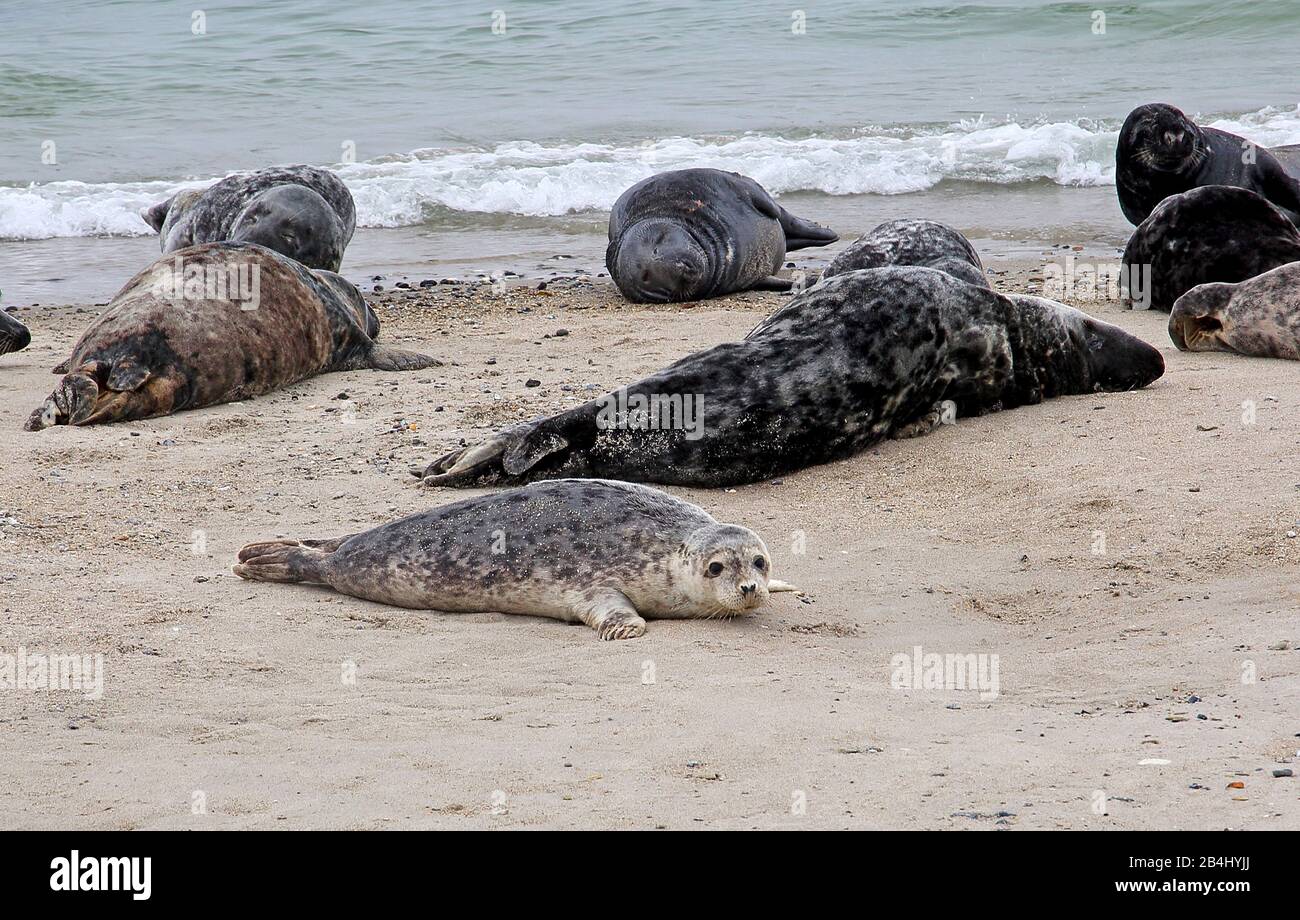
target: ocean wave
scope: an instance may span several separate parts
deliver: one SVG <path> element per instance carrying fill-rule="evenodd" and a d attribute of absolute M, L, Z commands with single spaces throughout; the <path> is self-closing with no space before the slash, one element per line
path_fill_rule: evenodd
<path fill-rule="evenodd" d="M 336 167 L 354 195 L 361 227 L 393 227 L 420 224 L 448 211 L 545 217 L 608 209 L 626 187 L 659 171 L 688 167 L 715 167 L 750 175 L 775 194 L 809 190 L 832 195 L 895 195 L 926 190 L 948 179 L 1005 185 L 1046 180 L 1062 186 L 1113 186 L 1116 125 L 1085 120 L 1025 124 L 977 119 L 950 125 L 919 128 L 865 128 L 840 136 L 784 137 L 757 133 L 727 138 L 672 137 L 633 145 L 505 143 L 490 149 L 432 149 Z M 0 189 L 0 240 L 103 235 L 142 235 L 149 232 L 138 211 L 180 189 L 207 184 L 195 181 L 86 184 L 72 180 Z M 1268 146 L 1300 142 L 1300 106 L 1293 110 L 1270 108 L 1211 123 Z"/>

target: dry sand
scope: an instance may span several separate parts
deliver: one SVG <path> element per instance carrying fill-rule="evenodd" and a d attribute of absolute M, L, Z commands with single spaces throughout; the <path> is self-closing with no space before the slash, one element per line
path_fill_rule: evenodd
<path fill-rule="evenodd" d="M 521 827 L 710 828 L 1300 828 L 1300 779 L 1270 775 L 1300 758 L 1300 538 L 1293 538 L 1300 509 L 1300 365 L 1173 350 L 1160 315 L 1081 305 L 1159 345 L 1169 362 L 1166 376 L 1144 392 L 1074 397 L 972 420 L 840 462 L 732 491 L 670 490 L 766 537 L 777 576 L 799 584 L 810 596 L 778 595 L 754 617 L 731 622 L 653 622 L 642 640 L 602 644 L 589 629 L 536 618 L 406 612 L 305 587 L 244 583 L 229 572 L 237 548 L 260 537 L 341 535 L 465 495 L 421 487 L 406 471 L 460 442 L 639 377 L 692 350 L 740 337 L 783 299 L 758 293 L 685 307 L 633 308 L 601 280 L 536 289 L 462 285 L 373 295 L 387 339 L 458 362 L 430 372 L 329 374 L 257 400 L 140 423 L 26 434 L 19 429 L 95 308 L 29 311 L 36 344 L 0 361 L 0 652 L 104 655 L 104 696 L 94 701 L 75 691 L 0 691 L 0 826 L 32 828 Z M 924 652 L 998 655 L 1000 694 L 891 688 L 893 655 Z M 1000 286 L 1032 287 L 1024 266 L 1004 266 Z"/>

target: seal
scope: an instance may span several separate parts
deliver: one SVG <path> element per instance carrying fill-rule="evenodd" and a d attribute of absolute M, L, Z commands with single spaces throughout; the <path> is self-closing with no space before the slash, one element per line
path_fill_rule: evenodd
<path fill-rule="evenodd" d="M 567 411 L 518 425 L 483 443 L 453 451 L 414 473 L 428 484 L 457 486 L 574 476 L 714 487 L 751 482 L 851 456 L 887 438 L 922 435 L 956 414 L 974 415 L 1036 403 L 1054 396 L 1143 387 L 1162 375 L 1164 365 L 1159 351 L 1120 329 L 1046 298 L 1002 295 L 925 267 L 892 267 L 849 272 L 829 278 L 793 298 L 740 342 L 727 343 L 691 355 L 634 384 Z"/>
<path fill-rule="evenodd" d="M 29 432 L 60 424 L 89 425 L 147 418 L 256 396 L 321 373 L 352 369 L 411 370 L 438 364 L 433 358 L 376 344 L 380 322 L 354 286 L 335 273 L 308 270 L 299 263 L 263 247 L 244 243 L 212 243 L 186 249 L 161 259 L 132 278 L 79 339 L 66 366 L 69 370 L 48 399 L 32 413 L 25 427 Z"/>
<path fill-rule="evenodd" d="M 1169 333 L 1175 345 L 1182 351 L 1220 351 L 1249 356 L 1300 360 L 1300 263 L 1292 262 L 1239 283 L 1213 283 L 1197 286 L 1180 297 L 1174 304 L 1169 321 Z"/>
<path fill-rule="evenodd" d="M 944 271 L 962 280 L 987 288 L 991 287 L 978 254 L 971 244 L 960 232 L 942 223 L 921 219 L 903 218 L 882 223 L 869 233 L 862 236 L 836 255 L 822 275 L 823 280 L 848 271 L 892 266 L 922 266 Z"/>
<path fill-rule="evenodd" d="M 1300 231 L 1280 210 L 1254 192 L 1229 186 L 1207 186 L 1172 196 L 1160 203 L 1129 239 L 1122 259 L 1125 269 L 1122 276 L 1131 279 L 1141 274 L 1150 281 L 1142 299 L 1149 308 L 1168 312 L 1179 297 L 1198 285 L 1214 282 L 1239 282 L 1293 261 L 1300 260 Z"/>
<path fill-rule="evenodd" d="M 184 189 L 167 200 L 140 212 L 146 223 L 159 233 L 164 254 L 201 243 L 231 241 L 259 244 L 301 262 L 309 268 L 338 271 L 343 254 L 355 231 L 355 207 L 351 194 L 336 174 L 328 170 L 301 165 L 270 168 L 232 175 L 205 189 Z"/>
<path fill-rule="evenodd" d="M 27 327 L 4 311 L 0 309 L 0 355 L 22 350 L 31 343 L 31 335 Z"/>
<path fill-rule="evenodd" d="M 1165 198 L 1198 187 L 1216 185 L 1232 186 L 1253 191 L 1283 210 L 1289 219 L 1300 223 L 1300 182 L 1269 150 L 1228 132 L 1194 124 L 1182 111 L 1168 104 L 1147 104 L 1132 110 L 1121 129 L 1116 152 L 1116 185 L 1121 210 L 1130 222 L 1139 226 Z"/>
<path fill-rule="evenodd" d="M 613 206 L 609 222 L 606 265 L 617 286 L 626 298 L 635 302 L 685 302 L 753 289 L 789 291 L 795 282 L 775 277 L 788 251 L 835 242 L 839 237 L 832 231 L 789 214 L 754 179 L 714 169 L 700 168 L 666 172 L 647 178 L 624 192 Z"/>
<path fill-rule="evenodd" d="M 250 544 L 240 551 L 234 573 L 251 581 L 320 583 L 347 595 L 405 608 L 535 615 L 590 625 L 604 641 L 643 636 L 647 620 L 730 617 L 749 612 L 764 603 L 770 592 L 796 590 L 770 577 L 771 558 L 762 539 L 748 528 L 719 523 L 701 508 L 654 489 L 628 483 L 599 480 L 563 479 L 459 501 L 360 533 L 331 540 L 285 540 Z"/>

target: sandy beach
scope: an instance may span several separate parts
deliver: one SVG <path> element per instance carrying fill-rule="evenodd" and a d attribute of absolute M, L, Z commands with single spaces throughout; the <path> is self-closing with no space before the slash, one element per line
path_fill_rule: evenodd
<path fill-rule="evenodd" d="M 91 305 L 18 311 L 35 335 L 29 350 L 0 358 L 0 652 L 103 655 L 103 692 L 2 691 L 0 725 L 5 742 L 0 826 L 22 828 L 615 828 L 1300 829 L 1300 779 L 1271 775 L 1296 764 L 1300 740 L 1300 376 L 1294 363 L 1175 351 L 1162 314 L 1121 310 L 1117 303 L 1075 304 L 1159 346 L 1169 370 L 1146 391 L 1073 397 L 975 419 L 773 481 L 730 490 L 668 489 L 766 538 L 776 574 L 807 593 L 778 595 L 753 616 L 729 622 L 652 622 L 644 639 L 602 644 L 590 630 L 538 618 L 406 612 L 308 587 L 245 583 L 229 572 L 238 547 L 257 538 L 338 536 L 465 496 L 466 492 L 422 487 L 407 469 L 510 423 L 585 400 L 695 350 L 740 337 L 784 300 L 768 292 L 652 309 L 625 303 L 605 278 L 421 286 L 415 277 L 367 295 L 383 320 L 382 339 L 443 357 L 448 366 L 411 373 L 348 372 L 319 377 L 258 399 L 145 422 L 24 434 L 20 426 L 56 382 L 51 372 L 98 309 Z M 998 694 L 898 688 L 893 659 L 923 653 L 998 656 Z M 1035 290 L 1033 265 L 993 264 L 1000 289 Z"/>

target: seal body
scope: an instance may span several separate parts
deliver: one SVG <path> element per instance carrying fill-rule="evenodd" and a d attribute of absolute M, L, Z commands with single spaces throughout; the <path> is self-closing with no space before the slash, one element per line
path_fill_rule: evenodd
<path fill-rule="evenodd" d="M 835 242 L 837 234 L 786 212 L 754 179 L 714 169 L 688 169 L 662 173 L 641 181 L 622 194 L 612 209 L 608 229 L 607 268 L 623 296 L 635 302 L 685 302 L 752 289 L 789 290 L 794 282 L 776 277 L 787 251 Z"/>
<path fill-rule="evenodd" d="M 1197 286 L 1180 297 L 1173 306 L 1169 324 L 1170 336 L 1176 346 L 1183 351 L 1220 351 L 1250 356 L 1300 360 L 1300 263 L 1293 262 L 1238 283 L 1213 283 Z"/>
<path fill-rule="evenodd" d="M 283 541 L 251 544 L 241 551 L 234 572 L 247 580 L 320 583 L 348 595 L 402 607 L 457 612 L 487 611 L 535 615 L 588 624 L 604 639 L 630 638 L 644 634 L 647 618 L 703 618 L 743 614 L 763 604 L 770 590 L 791 590 L 789 586 L 770 580 L 771 558 L 761 538 L 746 528 L 718 523 L 701 508 L 645 486 L 599 480 L 558 480 L 459 501 L 358 534 L 333 540 Z"/>
<path fill-rule="evenodd" d="M 922 266 L 944 271 L 962 280 L 987 288 L 991 288 L 977 252 L 968 240 L 958 231 L 946 225 L 930 220 L 903 218 L 882 223 L 869 233 L 864 235 L 836 255 L 822 275 L 823 280 L 848 271 L 894 266 Z"/>
<path fill-rule="evenodd" d="M 908 437 L 931 430 L 944 418 L 945 400 L 958 415 L 978 414 L 1039 402 L 1052 396 L 1143 387 L 1164 373 L 1160 352 L 1120 329 L 1043 298 L 1001 295 L 929 268 L 893 267 L 849 272 L 829 278 L 797 296 L 742 340 L 698 352 L 634 384 L 581 406 L 511 428 L 485 443 L 454 451 L 415 473 L 431 484 L 460 485 L 578 475 L 714 487 L 755 481 L 852 455 L 888 437 Z M 646 407 L 649 413 L 611 411 L 611 406 Z M 695 407 L 695 418 L 685 418 L 676 408 Z"/>
<path fill-rule="evenodd" d="M 52 395 L 31 416 L 25 428 L 37 430 L 58 424 L 87 425 L 146 418 L 255 396 L 327 371 L 372 368 L 391 370 L 416 369 L 437 363 L 431 358 L 377 345 L 378 320 L 354 286 L 335 273 L 309 270 L 295 261 L 257 245 L 238 243 L 215 243 L 193 247 L 162 258 L 130 280 L 75 345 L 64 377 Z"/>
<path fill-rule="evenodd" d="M 1217 185 L 1238 187 L 1255 192 L 1282 210 L 1290 220 L 1300 222 L 1300 182 L 1272 152 L 1229 132 L 1196 125 L 1174 106 L 1163 104 L 1147 104 L 1132 110 L 1121 129 L 1116 154 L 1116 186 L 1121 208 L 1128 221 L 1139 226 L 1165 198 L 1199 187 Z"/>
<path fill-rule="evenodd" d="M 198 244 L 222 241 L 250 242 L 265 246 L 313 268 L 337 271 L 356 227 L 355 206 L 350 192 L 336 174 L 328 170 L 307 166 L 275 167 L 232 175 L 203 190 L 185 190 L 141 213 L 142 218 L 159 233 L 162 252 L 167 253 Z"/>
<path fill-rule="evenodd" d="M 1236 187 L 1206 186 L 1166 198 L 1133 233 L 1123 255 L 1126 276 L 1132 278 L 1138 271 L 1150 280 L 1143 298 L 1149 307 L 1168 312 L 1179 297 L 1201 283 L 1242 281 L 1290 262 L 1300 260 L 1300 231 L 1281 211 L 1256 193 Z"/>
<path fill-rule="evenodd" d="M 24 349 L 30 344 L 31 338 L 30 332 L 25 325 L 4 311 L 0 310 L 0 355 L 6 354 Z"/>

